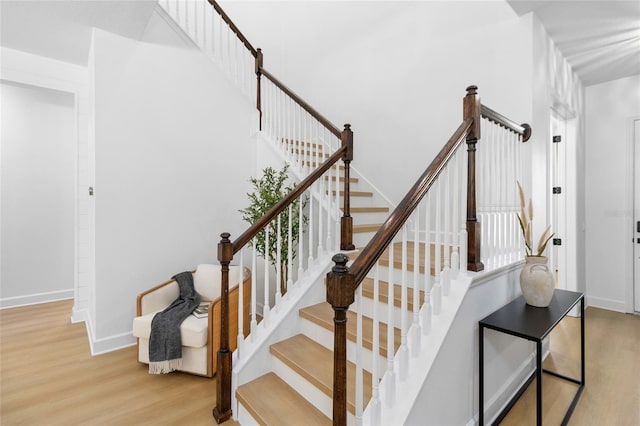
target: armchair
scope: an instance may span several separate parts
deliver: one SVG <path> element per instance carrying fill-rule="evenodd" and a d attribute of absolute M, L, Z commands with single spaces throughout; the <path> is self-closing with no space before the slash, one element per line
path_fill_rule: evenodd
<path fill-rule="evenodd" d="M 209 316 L 201 319 L 191 315 L 181 324 L 182 354 L 183 358 L 181 371 L 212 378 L 216 371 L 217 355 L 220 345 L 220 300 L 221 274 L 219 265 L 201 264 L 194 273 L 194 288 L 201 298 L 201 302 L 209 302 Z M 137 300 L 137 315 L 133 322 L 133 334 L 138 340 L 138 362 L 149 364 L 149 338 L 153 316 L 167 307 L 180 295 L 178 285 L 173 279 L 138 295 Z M 230 346 L 232 351 L 236 349 L 237 343 L 235 337 L 238 331 L 239 266 L 230 266 L 229 279 L 229 324 Z M 251 289 L 251 271 L 245 267 L 242 272 L 243 300 L 243 332 L 246 337 L 249 333 Z"/>

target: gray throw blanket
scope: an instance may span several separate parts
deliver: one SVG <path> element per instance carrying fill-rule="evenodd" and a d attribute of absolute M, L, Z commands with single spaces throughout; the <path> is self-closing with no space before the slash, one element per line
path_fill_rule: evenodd
<path fill-rule="evenodd" d="M 180 368 L 182 363 L 182 349 L 180 327 L 182 323 L 200 303 L 200 296 L 195 292 L 192 272 L 186 271 L 171 277 L 176 280 L 179 287 L 179 297 L 168 307 L 163 311 L 156 314 L 152 320 L 149 343 L 149 374 L 165 374 Z"/>

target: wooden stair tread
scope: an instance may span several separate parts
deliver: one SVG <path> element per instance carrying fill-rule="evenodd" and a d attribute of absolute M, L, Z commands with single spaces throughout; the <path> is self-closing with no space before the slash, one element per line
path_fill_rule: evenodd
<path fill-rule="evenodd" d="M 350 177 L 349 180 L 352 183 L 357 183 L 359 182 L 359 178 L 354 177 Z M 325 176 L 325 180 L 329 180 L 330 179 L 333 181 L 337 180 L 335 176 L 331 176 L 331 179 L 329 176 Z M 339 179 L 340 182 L 344 182 L 345 180 L 346 179 L 342 176 L 340 176 Z"/>
<path fill-rule="evenodd" d="M 296 154 L 301 154 L 305 155 L 310 154 L 316 157 L 321 156 L 319 157 L 329 158 L 331 154 L 327 153 L 324 153 L 324 154 L 320 151 L 316 150 L 315 148 L 305 149 L 302 150 L 298 148 L 292 148 L 291 151 L 292 152 Z"/>
<path fill-rule="evenodd" d="M 333 352 L 302 334 L 300 334 L 271 345 L 270 352 L 328 396 L 333 399 Z M 355 364 L 347 362 L 347 405 L 350 412 L 355 415 Z M 365 408 L 371 397 L 371 385 L 372 381 L 371 374 L 363 369 L 363 400 Z M 296 423 L 282 422 L 282 424 L 306 424 L 304 423 Z"/>
<path fill-rule="evenodd" d="M 317 167 L 318 167 L 325 161 L 303 161 L 302 164 L 306 166 Z M 344 170 L 344 166 L 342 165 L 338 165 L 339 170 L 342 171 Z M 335 164 L 331 166 L 330 169 L 335 171 L 336 167 L 336 164 Z"/>
<path fill-rule="evenodd" d="M 350 207 L 350 213 L 385 213 L 389 211 L 389 207 L 352 207 L 354 206 Z"/>
<path fill-rule="evenodd" d="M 373 299 L 374 289 L 374 280 L 371 278 L 365 278 L 361 284 L 363 297 Z M 379 279 L 379 302 L 384 303 L 388 303 L 388 282 Z M 394 283 L 393 294 L 394 292 L 394 306 L 400 308 L 401 304 L 402 286 Z M 407 302 L 408 310 L 413 311 L 413 287 L 407 287 Z M 420 305 L 424 304 L 424 292 L 420 289 L 419 296 Z"/>
<path fill-rule="evenodd" d="M 332 332 L 334 328 L 333 316 L 334 316 L 333 310 L 328 303 L 324 302 L 318 304 L 306 307 L 299 311 L 300 316 Z M 373 321 L 370 317 L 363 316 L 362 323 L 362 333 L 363 347 L 372 350 L 373 346 Z M 347 337 L 351 342 L 356 342 L 356 328 L 357 314 L 351 311 L 347 311 Z M 379 354 L 384 357 L 387 357 L 387 324 L 379 321 Z M 400 328 L 394 327 L 394 354 L 400 346 L 401 332 Z"/>
<path fill-rule="evenodd" d="M 353 225 L 352 229 L 353 233 L 374 232 L 378 231 L 378 229 L 383 225 L 381 224 L 362 224 L 360 225 Z"/>
<path fill-rule="evenodd" d="M 235 393 L 238 400 L 260 424 L 265 425 L 296 424 L 303 425 L 331 425 L 332 421 L 279 377 L 271 372 L 239 387 Z"/>
<path fill-rule="evenodd" d="M 372 197 L 374 193 L 367 191 L 350 191 L 350 196 L 355 197 Z M 339 196 L 344 196 L 344 191 L 339 191 Z M 336 196 L 336 191 L 331 191 L 332 195 Z"/>

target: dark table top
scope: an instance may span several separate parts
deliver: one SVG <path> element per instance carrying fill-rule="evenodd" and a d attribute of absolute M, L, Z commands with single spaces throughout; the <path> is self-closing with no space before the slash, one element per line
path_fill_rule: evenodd
<path fill-rule="evenodd" d="M 480 324 L 486 327 L 530 340 L 542 340 L 554 327 L 579 301 L 583 297 L 582 293 L 564 290 L 556 289 L 549 306 L 545 308 L 534 307 L 526 304 L 523 295 L 481 320 Z"/>

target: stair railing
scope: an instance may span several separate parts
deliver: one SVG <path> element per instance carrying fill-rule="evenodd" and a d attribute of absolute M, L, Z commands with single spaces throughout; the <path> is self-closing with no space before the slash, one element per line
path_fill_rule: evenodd
<path fill-rule="evenodd" d="M 326 277 L 327 299 L 334 311 L 334 359 L 333 424 L 346 426 L 348 411 L 354 415 L 356 424 L 384 424 L 394 419 L 384 418 L 384 407 L 391 407 L 397 402 L 396 389 L 407 380 L 412 361 L 423 351 L 424 337 L 430 333 L 432 317 L 440 314 L 446 296 L 456 291 L 455 280 L 467 270 L 477 271 L 485 268 L 482 259 L 489 260 L 492 266 L 508 259 L 521 258 L 522 244 L 513 238 L 517 229 L 508 216 L 512 214 L 519 167 L 511 164 L 520 160 L 517 141 L 526 141 L 530 135 L 530 126 L 516 124 L 481 104 L 476 86 L 469 86 L 464 101 L 464 116 L 461 124 L 372 239 L 348 268 L 349 257 L 339 252 L 333 258 L 335 265 Z M 482 129 L 495 125 L 489 132 L 487 154 L 475 160 Z M 495 222 L 487 227 L 488 235 L 484 240 L 480 232 L 480 219 Z M 347 342 L 348 317 L 356 324 L 348 333 L 355 333 L 355 343 Z M 355 379 L 354 394 L 347 394 L 347 373 Z M 476 190 L 485 198 L 480 202 L 481 214 L 477 214 Z M 355 363 L 347 363 L 347 347 L 355 359 Z M 364 303 L 363 294 L 366 290 L 373 302 Z M 481 247 L 492 255 L 481 259 Z M 486 172 L 488 166 L 499 172 Z M 355 301 L 355 312 L 348 311 Z M 372 320 L 364 322 L 364 314 Z"/>
<path fill-rule="evenodd" d="M 353 134 L 349 124 L 339 129 L 263 67 L 264 58 L 261 49 L 253 46 L 215 0 L 160 0 L 159 3 L 200 49 L 218 65 L 224 74 L 254 101 L 259 114 L 260 130 L 279 145 L 290 163 L 297 167 L 299 172 L 308 175 L 283 199 L 232 242 L 230 233 L 223 233 L 218 248 L 218 259 L 221 265 L 221 297 L 220 348 L 218 352 L 216 381 L 217 399 L 213 414 L 219 424 L 232 416 L 232 357 L 229 332 L 229 266 L 235 255 L 241 271 L 244 267 L 244 249 L 251 245 L 251 266 L 252 270 L 250 336 L 254 340 L 269 321 L 270 312 L 285 295 L 284 291 L 295 291 L 298 278 L 321 256 L 337 250 L 352 250 L 352 219 L 350 215 L 350 164 L 353 159 Z M 236 360 L 240 359 L 245 344 L 243 306 L 239 303 Z M 256 251 L 262 245 L 264 254 L 263 283 L 258 283 Z M 258 324 L 256 296 L 259 284 L 264 295 L 261 328 Z M 270 280 L 271 264 L 275 267 L 276 282 L 274 290 Z"/>

